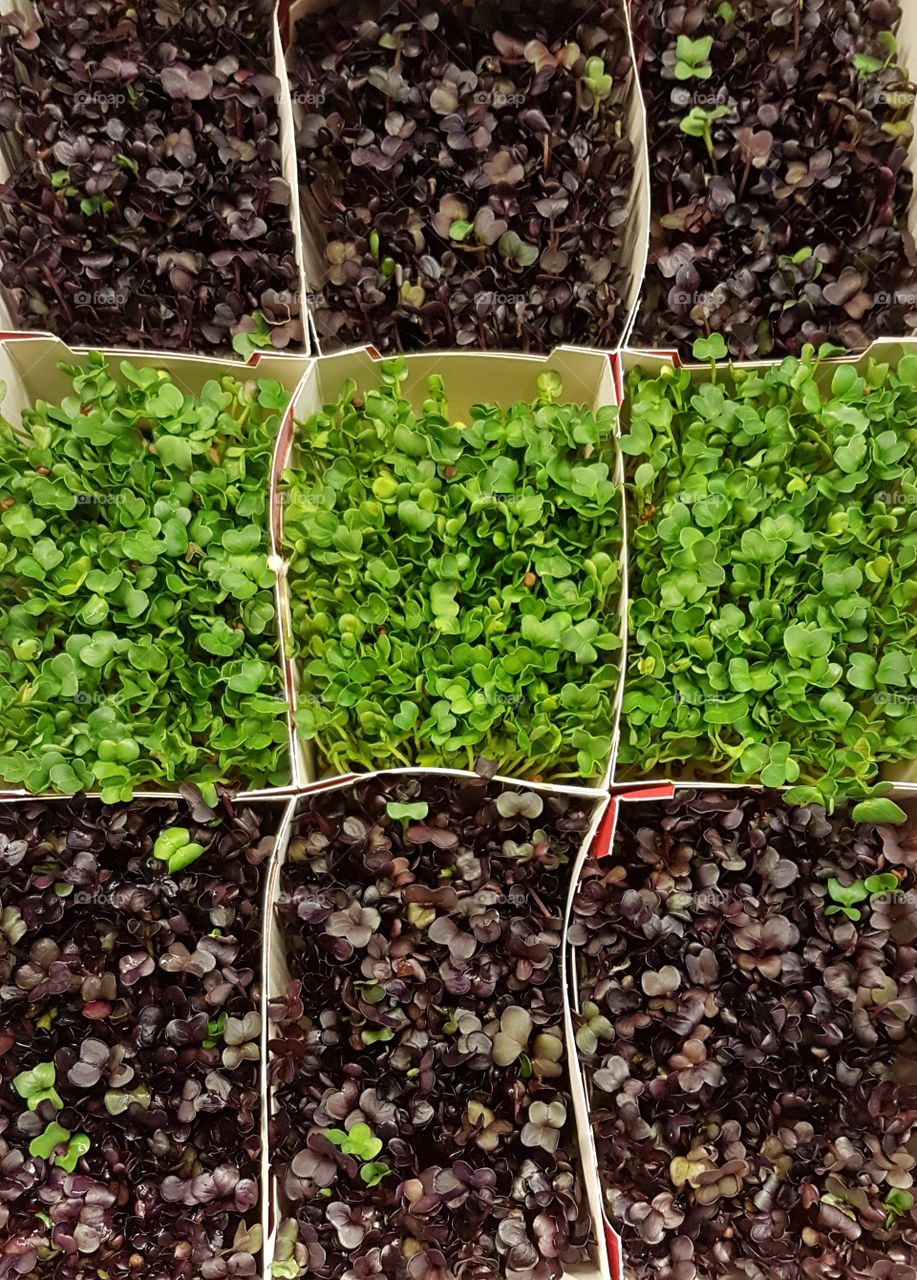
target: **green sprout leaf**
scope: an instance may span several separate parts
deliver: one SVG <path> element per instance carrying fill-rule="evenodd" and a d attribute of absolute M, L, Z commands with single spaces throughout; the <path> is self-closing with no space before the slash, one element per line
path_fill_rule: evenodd
<path fill-rule="evenodd" d="M 611 94 L 613 86 L 613 77 L 607 73 L 605 65 L 602 59 L 598 57 L 591 57 L 586 60 L 583 82 L 593 98 L 593 116 L 597 116 L 601 106 L 601 102 Z"/>
<path fill-rule="evenodd" d="M 886 797 L 876 797 L 859 802 L 852 810 L 852 817 L 855 822 L 863 822 L 877 824 L 901 824 L 907 820 L 907 814 L 897 803 Z"/>
<path fill-rule="evenodd" d="M 854 67 L 860 75 L 865 75 L 872 74 L 881 70 L 885 64 L 883 61 L 870 55 L 859 53 L 853 55 L 852 60 Z"/>
<path fill-rule="evenodd" d="M 186 828 L 167 828 L 161 832 L 154 845 L 153 854 L 154 858 L 167 862 L 169 874 L 174 874 L 191 864 L 204 854 L 204 846 L 190 839 L 190 833 Z"/>
<path fill-rule="evenodd" d="M 325 1131 L 325 1135 L 332 1144 L 340 1148 L 344 1154 L 352 1155 L 363 1161 L 373 1161 L 382 1150 L 383 1144 L 365 1123 L 356 1123 L 349 1131 L 334 1128 Z"/>
<path fill-rule="evenodd" d="M 271 347 L 271 332 L 263 314 L 256 310 L 246 322 L 246 327 L 237 331 L 232 340 L 232 345 L 237 354 L 248 360 L 256 351 Z"/>
<path fill-rule="evenodd" d="M 678 35 L 676 43 L 674 74 L 679 81 L 693 78 L 704 80 L 712 76 L 712 66 L 709 60 L 713 42 L 712 37 L 708 36 L 693 40 L 685 35 Z"/>
<path fill-rule="evenodd" d="M 361 1033 L 361 1039 L 364 1044 L 369 1045 L 381 1042 L 385 1042 L 393 1039 L 394 1033 L 392 1029 L 387 1027 L 378 1027 L 380 1028 L 364 1029 Z"/>
<path fill-rule="evenodd" d="M 32 1139 L 29 1145 L 29 1154 L 48 1160 L 56 1147 L 66 1144 L 71 1136 L 71 1132 L 52 1120 L 46 1127 L 43 1133 Z"/>
<path fill-rule="evenodd" d="M 679 122 L 679 127 L 682 132 L 689 136 L 702 139 L 710 156 L 713 157 L 713 149 L 712 126 L 718 120 L 729 114 L 729 109 L 725 104 L 708 109 L 695 105 L 690 110 Z"/>
<path fill-rule="evenodd" d="M 870 895 L 865 883 L 861 881 L 855 881 L 849 886 L 842 885 L 834 876 L 828 880 L 828 893 L 834 904 L 826 909 L 826 914 L 831 915 L 841 912 L 854 921 L 861 919 L 861 913 L 855 904 L 864 900 Z"/>
<path fill-rule="evenodd" d="M 39 1063 L 35 1068 L 20 1073 L 12 1079 L 14 1090 L 27 1102 L 29 1110 L 35 1110 L 42 1101 L 49 1100 L 56 1109 L 63 1109 L 63 1102 L 55 1089 L 56 1075 L 54 1063 Z"/>
<path fill-rule="evenodd" d="M 91 1143 L 89 1137 L 85 1134 L 79 1133 L 74 1135 L 67 1144 L 65 1152 L 55 1157 L 54 1164 L 69 1173 L 73 1172 L 79 1159 L 90 1151 Z"/>
<path fill-rule="evenodd" d="M 363 1165 L 360 1169 L 360 1178 L 366 1185 L 371 1187 L 376 1185 L 386 1176 L 391 1172 L 390 1168 L 385 1164 L 374 1161 Z"/>
<path fill-rule="evenodd" d="M 898 878 L 892 873 L 873 874 L 865 879 L 865 886 L 870 896 L 882 895 L 894 891 L 898 888 Z"/>
<path fill-rule="evenodd" d="M 395 821 L 420 821 L 427 816 L 429 809 L 428 803 L 424 801 L 409 803 L 404 803 L 390 800 L 386 805 L 386 814 Z"/>
<path fill-rule="evenodd" d="M 532 265 L 538 259 L 538 248 L 524 241 L 514 231 L 507 231 L 501 235 L 497 243 L 497 248 L 507 266 L 522 269 Z"/>
<path fill-rule="evenodd" d="M 702 361 L 715 361 L 725 359 L 728 353 L 726 342 L 722 335 L 718 333 L 714 333 L 707 338 L 697 338 L 692 345 L 692 354 L 695 360 Z"/>
<path fill-rule="evenodd" d="M 914 1197 L 911 1192 L 898 1188 L 890 1188 L 882 1205 L 887 1214 L 885 1225 L 886 1229 L 891 1228 L 897 1218 L 902 1217 L 909 1213 L 914 1204 Z"/>

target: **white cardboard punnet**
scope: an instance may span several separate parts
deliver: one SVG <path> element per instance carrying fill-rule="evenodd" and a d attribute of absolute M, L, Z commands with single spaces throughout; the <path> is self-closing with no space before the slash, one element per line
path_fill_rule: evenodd
<path fill-rule="evenodd" d="M 262 1077 L 264 1093 L 264 1135 L 262 1165 L 262 1216 L 265 1246 L 264 1276 L 270 1275 L 279 1224 L 285 1215 L 282 1192 L 270 1167 L 269 1134 L 276 1093 L 269 1083 L 268 1043 L 270 1038 L 267 1017 L 269 1001 L 284 994 L 291 977 L 284 938 L 275 909 L 279 901 L 281 876 L 296 818 L 304 795 L 290 802 L 282 819 L 266 882 L 263 922 L 264 936 L 262 964 Z M 569 1000 L 564 999 L 564 1027 L 569 1079 L 580 1162 L 579 1169 L 594 1228 L 591 1262 L 571 1268 L 563 1274 L 570 1280 L 611 1280 L 605 1237 L 599 1229 L 603 1216 L 584 1083 L 578 1068 Z M 612 802 L 607 795 L 601 796 L 575 787 L 518 781 L 509 785 L 523 786 L 542 795 L 561 794 L 588 801 L 592 806 L 590 822 L 571 876 L 560 956 L 560 979 L 563 992 L 573 990 L 566 969 L 566 928 L 575 884 L 581 867 Z M 350 788 L 356 784 L 397 775 L 427 776 L 434 773 L 459 779 L 480 780 L 478 774 L 457 770 L 399 769 L 381 771 L 321 784 L 312 789 L 314 793 Z"/>
<path fill-rule="evenodd" d="M 567 941 L 573 901 L 584 867 L 591 856 L 600 861 L 611 855 L 622 811 L 630 804 L 652 802 L 663 803 L 683 793 L 708 790 L 721 791 L 764 791 L 775 790 L 752 785 L 709 783 L 663 783 L 633 784 L 631 789 L 612 796 L 593 841 L 584 845 L 572 871 L 565 937 L 567 985 L 565 1005 L 568 1015 L 581 1010 L 580 987 L 581 975 L 578 950 Z M 601 1198 L 601 1215 L 597 1220 L 604 1224 L 611 1280 L 628 1280 L 628 1266 L 622 1238 L 617 1228 L 621 1224 L 613 1222 L 605 1211 L 606 1197 L 598 1167 L 594 1131 L 590 1121 L 588 1139 Z M 909 810 L 912 818 L 917 816 L 917 792 L 912 788 L 895 787 L 888 794 Z M 573 1062 L 579 1064 L 577 1088 L 582 1089 L 587 1116 L 591 1107 L 591 1090 L 584 1066 L 577 1058 L 575 1040 L 570 1040 L 573 1045 Z"/>
<path fill-rule="evenodd" d="M 912 0 L 901 0 L 901 16 L 897 36 L 897 50 L 899 63 L 905 68 L 912 83 L 917 82 L 917 4 Z M 909 107 L 908 117 L 914 127 L 908 150 L 908 168 L 917 181 L 917 95 L 907 92 L 903 94 L 900 107 Z M 908 230 L 917 241 L 917 183 L 915 185 L 908 212 Z M 909 301 L 911 310 L 915 310 L 915 301 L 912 297 Z"/>
<path fill-rule="evenodd" d="M 271 48 L 270 63 L 263 66 L 278 80 L 279 90 L 277 96 L 281 174 L 290 189 L 289 216 L 293 238 L 297 270 L 296 286 L 303 332 L 303 341 L 280 351 L 268 347 L 267 354 L 284 358 L 301 358 L 309 355 L 311 348 L 311 326 L 303 261 L 303 248 L 293 114 L 280 29 L 278 9 L 276 5 L 271 17 Z M 7 182 L 22 164 L 21 151 L 8 129 L 0 132 L 0 183 Z M 0 288 L 0 326 L 1 336 L 23 332 L 41 332 L 37 330 L 21 330 L 17 323 L 17 307 L 8 290 Z M 38 18 L 32 0 L 0 0 L 0 15 L 17 13 L 34 25 Z M 114 348 L 113 351 L 128 358 L 138 352 L 139 348 Z M 184 353 L 149 351 L 145 353 L 162 357 Z M 206 353 L 200 353 L 201 358 L 214 358 Z M 93 348 L 79 347 L 85 351 Z"/>
<path fill-rule="evenodd" d="M 279 889 L 280 872 L 285 860 L 298 799 L 294 799 L 287 805 L 282 818 L 265 880 L 262 910 L 261 997 L 262 1030 L 260 1043 L 261 1053 L 261 1131 L 262 1139 L 260 1203 L 263 1238 L 263 1277 L 270 1277 L 279 1220 L 279 1201 L 271 1170 L 271 1151 L 270 1128 L 272 1093 L 269 1077 L 269 1043 L 270 1039 L 269 1002 L 275 995 L 284 991 L 289 980 L 274 907 Z"/>
<path fill-rule="evenodd" d="M 650 151 L 650 135 L 649 110 L 640 88 L 641 52 L 637 45 L 631 13 L 632 0 L 625 0 L 629 34 L 641 120 L 632 122 L 631 133 L 636 148 L 638 141 L 643 149 L 643 173 L 645 181 L 635 183 L 635 201 L 630 230 L 640 257 L 634 260 L 639 267 L 637 296 L 630 313 L 630 320 L 619 349 L 623 353 L 675 357 L 675 351 L 662 347 L 644 351 L 631 342 L 639 315 L 641 298 L 652 242 L 652 200 L 651 179 L 653 160 Z M 912 83 L 917 82 L 917 0 L 902 0 L 900 22 L 897 34 L 897 59 Z M 905 111 L 914 130 L 908 144 L 908 168 L 915 181 L 907 214 L 907 230 L 917 242 L 917 94 L 902 89 L 899 102 L 889 104 Z M 899 301 L 917 311 L 917 296 L 909 294 Z M 780 361 L 748 362 L 755 367 Z M 886 339 L 892 341 L 908 338 L 905 333 Z M 696 337 L 706 336 L 698 330 Z"/>
<path fill-rule="evenodd" d="M 628 344 L 639 315 L 651 238 L 651 173 L 649 151 L 648 117 L 639 79 L 639 64 L 635 44 L 630 0 L 624 0 L 624 14 L 633 70 L 628 106 L 629 135 L 634 149 L 635 177 L 631 209 L 625 233 L 624 252 L 629 255 L 633 264 L 631 279 L 631 292 L 628 298 L 627 320 L 620 344 L 622 348 Z"/>
<path fill-rule="evenodd" d="M 616 425 L 619 435 L 629 430 L 629 398 L 627 394 L 627 377 L 635 368 L 648 376 L 658 377 L 664 369 L 687 368 L 699 383 L 709 378 L 709 365 L 686 363 L 674 351 L 652 351 L 629 348 L 614 355 L 615 377 L 619 390 L 620 411 Z M 617 762 L 618 748 L 625 729 L 623 715 L 619 715 L 615 733 L 616 747 L 609 786 L 616 788 L 650 787 L 663 786 L 674 781 L 682 785 L 723 786 L 716 782 L 701 785 L 694 777 L 695 765 L 688 763 L 663 775 L 642 776 L 630 767 L 621 768 Z M 837 365 L 852 364 L 859 372 L 872 360 L 894 366 L 904 354 L 917 354 L 917 339 L 877 339 L 864 353 L 830 358 L 821 362 L 822 378 L 826 379 Z M 917 792 L 917 760 L 881 766 L 881 780 L 893 783 L 904 792 Z M 779 366 L 782 361 L 778 359 L 752 362 L 736 362 L 734 368 L 765 370 Z M 630 544 L 625 523 L 626 544 L 625 572 L 629 563 Z M 625 652 L 625 676 L 622 682 L 621 699 L 627 687 L 627 669 Z M 627 516 L 625 500 L 625 522 Z"/>
<path fill-rule="evenodd" d="M 0 340 L 0 380 L 7 385 L 1 413 L 14 425 L 20 422 L 23 411 L 34 406 L 37 400 L 59 401 L 72 392 L 70 380 L 60 369 L 61 364 L 86 366 L 88 352 L 70 348 L 58 338 L 41 333 L 22 333 Z M 312 364 L 310 357 L 257 354 L 249 364 L 228 359 L 182 354 L 100 349 L 100 353 L 109 359 L 111 377 L 120 380 L 119 362 L 126 360 L 139 367 L 166 370 L 183 393 L 197 395 L 207 380 L 228 376 L 237 378 L 262 377 L 277 380 L 290 394 L 292 400 L 283 419 L 291 418 L 293 396 Z M 292 715 L 288 707 L 287 719 L 290 760 L 290 782 L 288 786 L 240 793 L 240 800 L 272 798 L 292 790 L 295 780 L 293 763 L 295 758 Z M 178 794 L 173 792 L 137 790 L 135 798 L 159 798 Z M 279 576 L 275 596 L 281 663 L 283 655 L 280 633 L 280 591 Z M 31 794 L 21 789 L 3 789 L 0 779 L 0 796 L 27 798 Z"/>
<path fill-rule="evenodd" d="M 425 397 L 426 379 L 433 373 L 444 378 L 451 416 L 467 420 L 472 404 L 491 401 L 506 405 L 535 397 L 537 378 L 546 371 L 557 372 L 563 383 L 563 402 L 581 402 L 594 409 L 618 403 L 610 356 L 572 347 L 562 347 L 547 356 L 514 355 L 491 352 L 447 352 L 406 356 L 407 377 L 400 390 L 417 408 Z M 283 545 L 284 496 L 281 484 L 281 472 L 296 469 L 296 424 L 336 399 L 343 385 L 352 379 L 361 393 L 378 386 L 380 357 L 370 348 L 356 348 L 317 358 L 311 364 L 297 392 L 291 411 L 284 423 L 275 456 L 272 483 L 272 522 L 273 546 L 281 585 L 280 620 L 288 702 L 294 713 L 302 693 L 302 680 L 294 655 L 289 585 Z M 298 746 L 294 759 L 294 779 L 297 785 L 309 784 L 320 776 L 312 745 L 297 738 Z M 611 779 L 623 686 L 620 679 L 612 700 L 612 731 L 604 777 L 586 791 L 605 791 Z M 622 544 L 618 626 L 623 650 L 625 641 L 627 569 Z M 623 500 L 623 458 L 614 447 L 611 465 Z"/>
<path fill-rule="evenodd" d="M 637 77 L 628 0 L 609 0 L 618 8 L 621 29 L 627 40 L 630 63 L 628 82 L 623 87 L 626 129 L 633 148 L 634 168 L 628 215 L 623 225 L 620 261 L 629 265 L 623 299 L 624 307 L 620 338 L 613 350 L 623 345 L 632 329 L 638 312 L 648 249 L 650 220 L 649 197 L 649 170 L 645 108 Z M 327 264 L 324 254 L 326 237 L 318 204 L 307 187 L 302 187 L 299 200 L 302 222 L 303 264 L 310 299 L 320 297 L 327 277 Z M 282 40 L 287 50 L 287 66 L 293 68 L 291 48 L 297 23 L 332 7 L 337 0 L 280 0 L 280 27 Z M 294 129 L 310 106 L 301 102 L 291 80 L 290 92 Z M 316 351 L 321 354 L 322 342 L 313 322 L 312 335 Z M 464 66 L 459 55 L 450 49 L 450 56 L 457 65 Z"/>

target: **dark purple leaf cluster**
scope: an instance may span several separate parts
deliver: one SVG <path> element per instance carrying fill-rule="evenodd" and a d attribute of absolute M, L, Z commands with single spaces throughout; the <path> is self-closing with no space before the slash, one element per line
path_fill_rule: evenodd
<path fill-rule="evenodd" d="M 273 1168 L 299 1232 L 298 1253 L 314 1280 L 446 1280 L 451 1277 L 553 1280 L 586 1256 L 592 1232 L 580 1181 L 565 1063 L 560 953 L 567 875 L 590 819 L 586 807 L 570 797 L 511 791 L 482 780 L 391 775 L 320 795 L 304 803 L 291 841 L 278 910 L 292 978 L 287 994 L 272 1003 L 271 1073 L 277 1092 L 272 1124 Z"/>
<path fill-rule="evenodd" d="M 271 37 L 272 0 L 233 0 L 187 4 L 180 0 L 96 0 L 36 0 L 34 20 L 8 15 L 0 24 L 0 137 L 16 159 L 12 174 L 0 190 L 0 281 L 12 295 L 20 327 L 49 329 L 74 344 L 103 344 L 226 352 L 247 331 L 255 346 L 285 347 L 302 339 L 289 184 L 282 177 L 278 114 L 279 80 L 274 76 Z"/>
<path fill-rule="evenodd" d="M 906 221 L 914 180 L 907 163 L 915 89 L 899 66 L 894 37 L 902 6 L 892 0 L 737 0 L 717 5 L 681 0 L 633 0 L 639 70 L 649 114 L 653 226 L 648 274 L 635 341 L 644 346 L 676 346 L 690 357 L 691 340 L 700 333 L 723 333 L 733 357 L 744 358 L 797 354 L 804 343 L 830 342 L 856 350 L 882 334 L 903 335 L 917 327 L 917 252 Z"/>
<path fill-rule="evenodd" d="M 563 4 L 537 0 L 457 4 L 449 0 L 409 0 L 393 7 L 366 0 L 348 0 L 299 19 L 291 57 L 293 94 L 301 112 L 298 145 L 305 206 L 326 268 L 312 309 L 325 348 L 369 342 L 386 351 L 460 346 L 540 352 L 566 341 L 610 348 L 620 339 L 624 323 L 627 264 L 622 261 L 622 236 L 630 205 L 634 163 L 624 112 L 633 73 L 621 7 L 617 0 Z"/>
<path fill-rule="evenodd" d="M 260 1155 L 260 896 L 264 863 L 274 844 L 255 811 L 235 808 L 227 797 L 212 811 L 189 786 L 185 803 L 159 800 L 112 806 L 81 798 L 0 806 L 0 1277 L 22 1280 L 75 1280 L 103 1275 L 111 1280 L 220 1280 L 256 1276 L 261 1230 L 254 1222 Z M 182 827 L 205 849 L 192 868 L 171 874 L 151 852 L 162 831 Z M 63 1130 L 83 1141 L 82 1154 L 69 1160 L 52 1139 L 39 1155 L 45 1135 Z M 25 1104 L 22 1081 L 35 1069 L 51 1073 L 52 1087 Z"/>
<path fill-rule="evenodd" d="M 775 792 L 685 792 L 666 802 L 624 803 L 611 856 L 588 863 L 575 898 L 570 940 L 579 953 L 580 995 L 583 1002 L 579 1041 L 584 1050 L 608 1217 L 620 1227 L 633 1280 L 914 1280 L 917 1277 L 917 1216 L 912 1175 L 917 1162 L 917 831 L 856 824 L 841 810 L 831 818 L 818 806 L 787 807 Z M 602 1022 L 598 1037 L 583 1046 L 583 1026 Z"/>

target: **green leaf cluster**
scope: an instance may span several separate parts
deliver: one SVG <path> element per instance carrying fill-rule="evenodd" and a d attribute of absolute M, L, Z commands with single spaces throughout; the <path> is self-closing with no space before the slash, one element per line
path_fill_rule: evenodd
<path fill-rule="evenodd" d="M 360 1168 L 360 1178 L 368 1186 L 375 1186 L 391 1172 L 389 1166 L 375 1159 L 382 1151 L 383 1143 L 364 1122 L 354 1124 L 350 1130 L 332 1128 L 325 1131 L 325 1137 L 345 1154 L 354 1156 L 363 1162 Z"/>
<path fill-rule="evenodd" d="M 862 914 L 857 904 L 877 896 L 880 897 L 898 888 L 899 881 L 893 873 L 873 874 L 864 880 L 857 880 L 846 886 L 835 877 L 830 877 L 827 883 L 828 894 L 833 903 L 826 908 L 826 916 L 842 913 L 854 922 L 860 920 Z"/>
<path fill-rule="evenodd" d="M 336 770 L 404 765 L 470 767 L 480 753 L 500 761 L 501 772 L 525 776 L 597 778 L 609 753 L 613 694 L 619 676 L 620 500 L 613 478 L 613 407 L 592 412 L 576 404 L 556 403 L 563 392 L 556 374 L 542 375 L 535 400 L 506 407 L 475 404 L 468 424 L 453 421 L 440 377 L 432 377 L 419 413 L 400 390 L 407 366 L 397 359 L 383 365 L 382 385 L 358 398 L 353 382 L 343 387 L 337 399 L 300 425 L 299 462 L 285 474 L 285 548 L 289 558 L 293 638 L 304 684 L 296 721 L 302 737 L 316 742 L 324 765 Z"/>
<path fill-rule="evenodd" d="M 231 376 L 207 382 L 198 397 L 184 392 L 162 371 L 121 362 L 117 380 L 102 355 L 91 354 L 85 368 L 63 366 L 73 388 L 57 405 L 40 400 L 16 428 L 0 422 L 0 778 L 37 792 L 99 790 L 107 801 L 128 799 L 137 785 L 242 781 L 257 787 L 287 779 L 288 763 L 273 595 L 274 576 L 267 557 L 266 504 L 272 452 L 287 394 L 275 381 L 242 382 Z"/>
<path fill-rule="evenodd" d="M 917 757 L 917 355 L 904 355 L 895 370 L 870 358 L 859 373 L 851 364 L 829 366 L 810 348 L 766 370 L 696 371 L 666 369 L 656 378 L 634 369 L 629 380 L 630 427 L 621 444 L 627 456 L 632 528 L 631 648 L 624 700 L 621 763 L 629 773 L 673 772 L 689 762 L 704 775 L 734 782 L 797 783 L 826 798 L 863 794 L 879 776 L 880 766 Z"/>

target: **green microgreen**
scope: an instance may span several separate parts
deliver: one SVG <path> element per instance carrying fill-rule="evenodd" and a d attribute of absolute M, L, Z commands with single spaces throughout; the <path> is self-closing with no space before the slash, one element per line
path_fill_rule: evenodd
<path fill-rule="evenodd" d="M 285 472 L 285 545 L 290 558 L 292 629 L 304 686 L 295 720 L 302 738 L 316 741 L 323 764 L 337 771 L 398 763 L 471 767 L 479 754 L 498 761 L 507 775 L 595 778 L 603 773 L 609 748 L 612 694 L 618 677 L 619 508 L 611 451 L 615 410 L 559 403 L 563 390 L 556 374 L 542 374 L 532 403 L 472 406 L 468 425 L 453 420 L 441 377 L 431 377 L 420 413 L 401 393 L 407 363 L 397 360 L 383 364 L 382 386 L 358 397 L 353 383 L 301 426 L 301 451 L 295 467 Z"/>
<path fill-rule="evenodd" d="M 363 1029 L 360 1034 L 361 1041 L 366 1045 L 389 1041 L 394 1038 L 394 1031 L 388 1027 L 378 1027 L 374 1028 Z"/>
<path fill-rule="evenodd" d="M 827 883 L 828 894 L 833 903 L 826 908 L 825 915 L 843 914 L 849 919 L 855 922 L 860 920 L 862 913 L 857 905 L 869 899 L 871 906 L 876 898 L 881 902 L 887 894 L 897 889 L 899 884 L 897 876 L 890 872 L 871 875 L 863 880 L 857 880 L 848 885 L 844 885 L 835 877 L 831 877 Z"/>
<path fill-rule="evenodd" d="M 12 1083 L 15 1090 L 27 1103 L 29 1110 L 35 1110 L 42 1101 L 49 1101 L 57 1109 L 63 1109 L 63 1102 L 55 1088 L 56 1074 L 53 1062 L 38 1063 L 33 1069 L 22 1072 L 13 1078 Z"/>
<path fill-rule="evenodd" d="M 713 147 L 712 126 L 718 120 L 729 114 L 729 106 L 719 105 L 708 109 L 695 104 L 680 121 L 679 128 L 686 135 L 702 139 L 710 156 L 713 157 Z"/>
<path fill-rule="evenodd" d="M 852 811 L 852 817 L 855 822 L 863 822 L 871 824 L 888 824 L 897 825 L 907 821 L 907 814 L 896 802 L 887 797 L 873 797 L 856 804 Z"/>
<path fill-rule="evenodd" d="M 189 831 L 185 828 L 175 827 L 163 830 L 157 838 L 152 851 L 155 859 L 166 862 L 169 873 L 173 874 L 183 869 L 198 859 L 204 852 L 204 846 L 191 840 Z"/>
<path fill-rule="evenodd" d="M 721 369 L 719 377 L 667 366 L 657 378 L 634 369 L 629 380 L 629 430 L 622 440 L 628 466 L 633 562 L 630 655 L 620 761 L 628 777 L 689 764 L 703 776 L 775 786 L 797 783 L 797 800 L 868 794 L 883 764 L 917 757 L 917 474 L 914 462 L 917 425 L 917 355 L 904 355 L 894 369 L 873 359 L 831 367 L 809 346 L 801 356 L 764 369 Z M 855 821 L 901 823 L 906 815 L 881 793 L 854 808 Z"/>
<path fill-rule="evenodd" d="M 394 821 L 412 821 L 419 822 L 427 816 L 429 807 L 426 801 L 421 801 L 413 803 L 404 803 L 390 800 L 386 805 L 386 815 Z"/>
<path fill-rule="evenodd" d="M 594 1054 L 597 1050 L 600 1041 L 614 1038 L 614 1028 L 609 1020 L 594 1002 L 588 1001 L 583 1004 L 580 1024 L 576 1033 L 576 1043 L 581 1053 L 588 1055 Z"/>
<path fill-rule="evenodd" d="M 591 57 L 586 60 L 583 81 L 593 100 L 593 117 L 598 116 L 602 101 L 610 96 L 613 86 L 613 77 L 607 73 L 605 64 L 600 57 Z"/>
<path fill-rule="evenodd" d="M 277 1234 L 274 1250 L 274 1259 L 271 1265 L 271 1280 L 294 1280 L 301 1275 L 303 1270 L 296 1258 L 296 1248 L 299 1237 L 299 1225 L 295 1219 L 283 1219 L 280 1224 Z"/>
<path fill-rule="evenodd" d="M 828 890 L 829 896 L 832 900 L 832 905 L 826 908 L 826 915 L 842 913 L 851 920 L 858 921 L 861 917 L 861 912 L 855 904 L 866 900 L 869 896 L 869 890 L 864 882 L 858 880 L 847 886 L 840 883 L 834 876 L 828 880 Z"/>
<path fill-rule="evenodd" d="M 351 1130 L 345 1130 L 334 1128 L 325 1131 L 325 1137 L 345 1155 L 352 1155 L 363 1161 L 373 1161 L 382 1149 L 383 1143 L 365 1123 L 360 1122 L 352 1126 Z"/>
<path fill-rule="evenodd" d="M 91 1142 L 87 1134 L 77 1133 L 72 1136 L 67 1143 L 63 1152 L 58 1154 L 54 1158 L 53 1163 L 58 1167 L 69 1173 L 73 1173 L 79 1159 L 91 1149 Z"/>
<path fill-rule="evenodd" d="M 876 874 L 866 877 L 864 883 L 870 898 L 881 897 L 897 889 L 899 885 L 898 877 L 891 872 Z"/>
<path fill-rule="evenodd" d="M 0 472 L 3 500 L 0 522 L 0 580 L 5 598 L 0 620 L 0 778 L 33 792 L 99 790 L 108 802 L 127 799 L 139 783 L 245 781 L 257 787 L 287 780 L 288 759 L 266 526 L 266 499 L 272 452 L 287 394 L 275 381 L 210 380 L 196 396 L 182 391 L 165 372 L 121 361 L 116 379 L 104 357 L 90 353 L 84 368 L 63 366 L 73 390 L 57 404 L 40 401 L 22 414 L 21 429 L 0 421 Z"/>
<path fill-rule="evenodd" d="M 909 1213 L 914 1203 L 914 1197 L 911 1192 L 898 1188 L 889 1188 L 882 1206 L 887 1215 L 884 1228 L 889 1229 L 894 1225 L 896 1219 Z"/>
<path fill-rule="evenodd" d="M 65 1145 L 71 1137 L 71 1132 L 55 1121 L 51 1121 L 46 1127 L 43 1132 L 32 1139 L 29 1145 L 29 1154 L 46 1160 L 50 1158 L 56 1147 Z"/>
<path fill-rule="evenodd" d="M 386 1176 L 391 1173 L 391 1169 L 385 1163 L 373 1161 L 361 1166 L 360 1171 L 360 1178 L 369 1187 L 375 1186 Z"/>
<path fill-rule="evenodd" d="M 207 1033 L 207 1038 L 204 1042 L 204 1047 L 210 1048 L 215 1047 L 216 1043 L 223 1035 L 225 1029 L 227 1018 L 225 1011 L 221 1011 L 216 1017 L 208 1020 Z"/>
<path fill-rule="evenodd" d="M 703 80 L 709 79 L 712 74 L 712 66 L 709 59 L 713 43 L 712 37 L 708 36 L 693 39 L 683 34 L 677 37 L 676 45 L 674 73 L 677 80 L 684 80 L 695 78 Z"/>
<path fill-rule="evenodd" d="M 232 340 L 233 349 L 247 361 L 258 350 L 272 348 L 272 341 L 271 330 L 261 312 L 255 311 L 251 316 L 246 318 L 241 322 L 245 327 L 236 332 Z"/>

